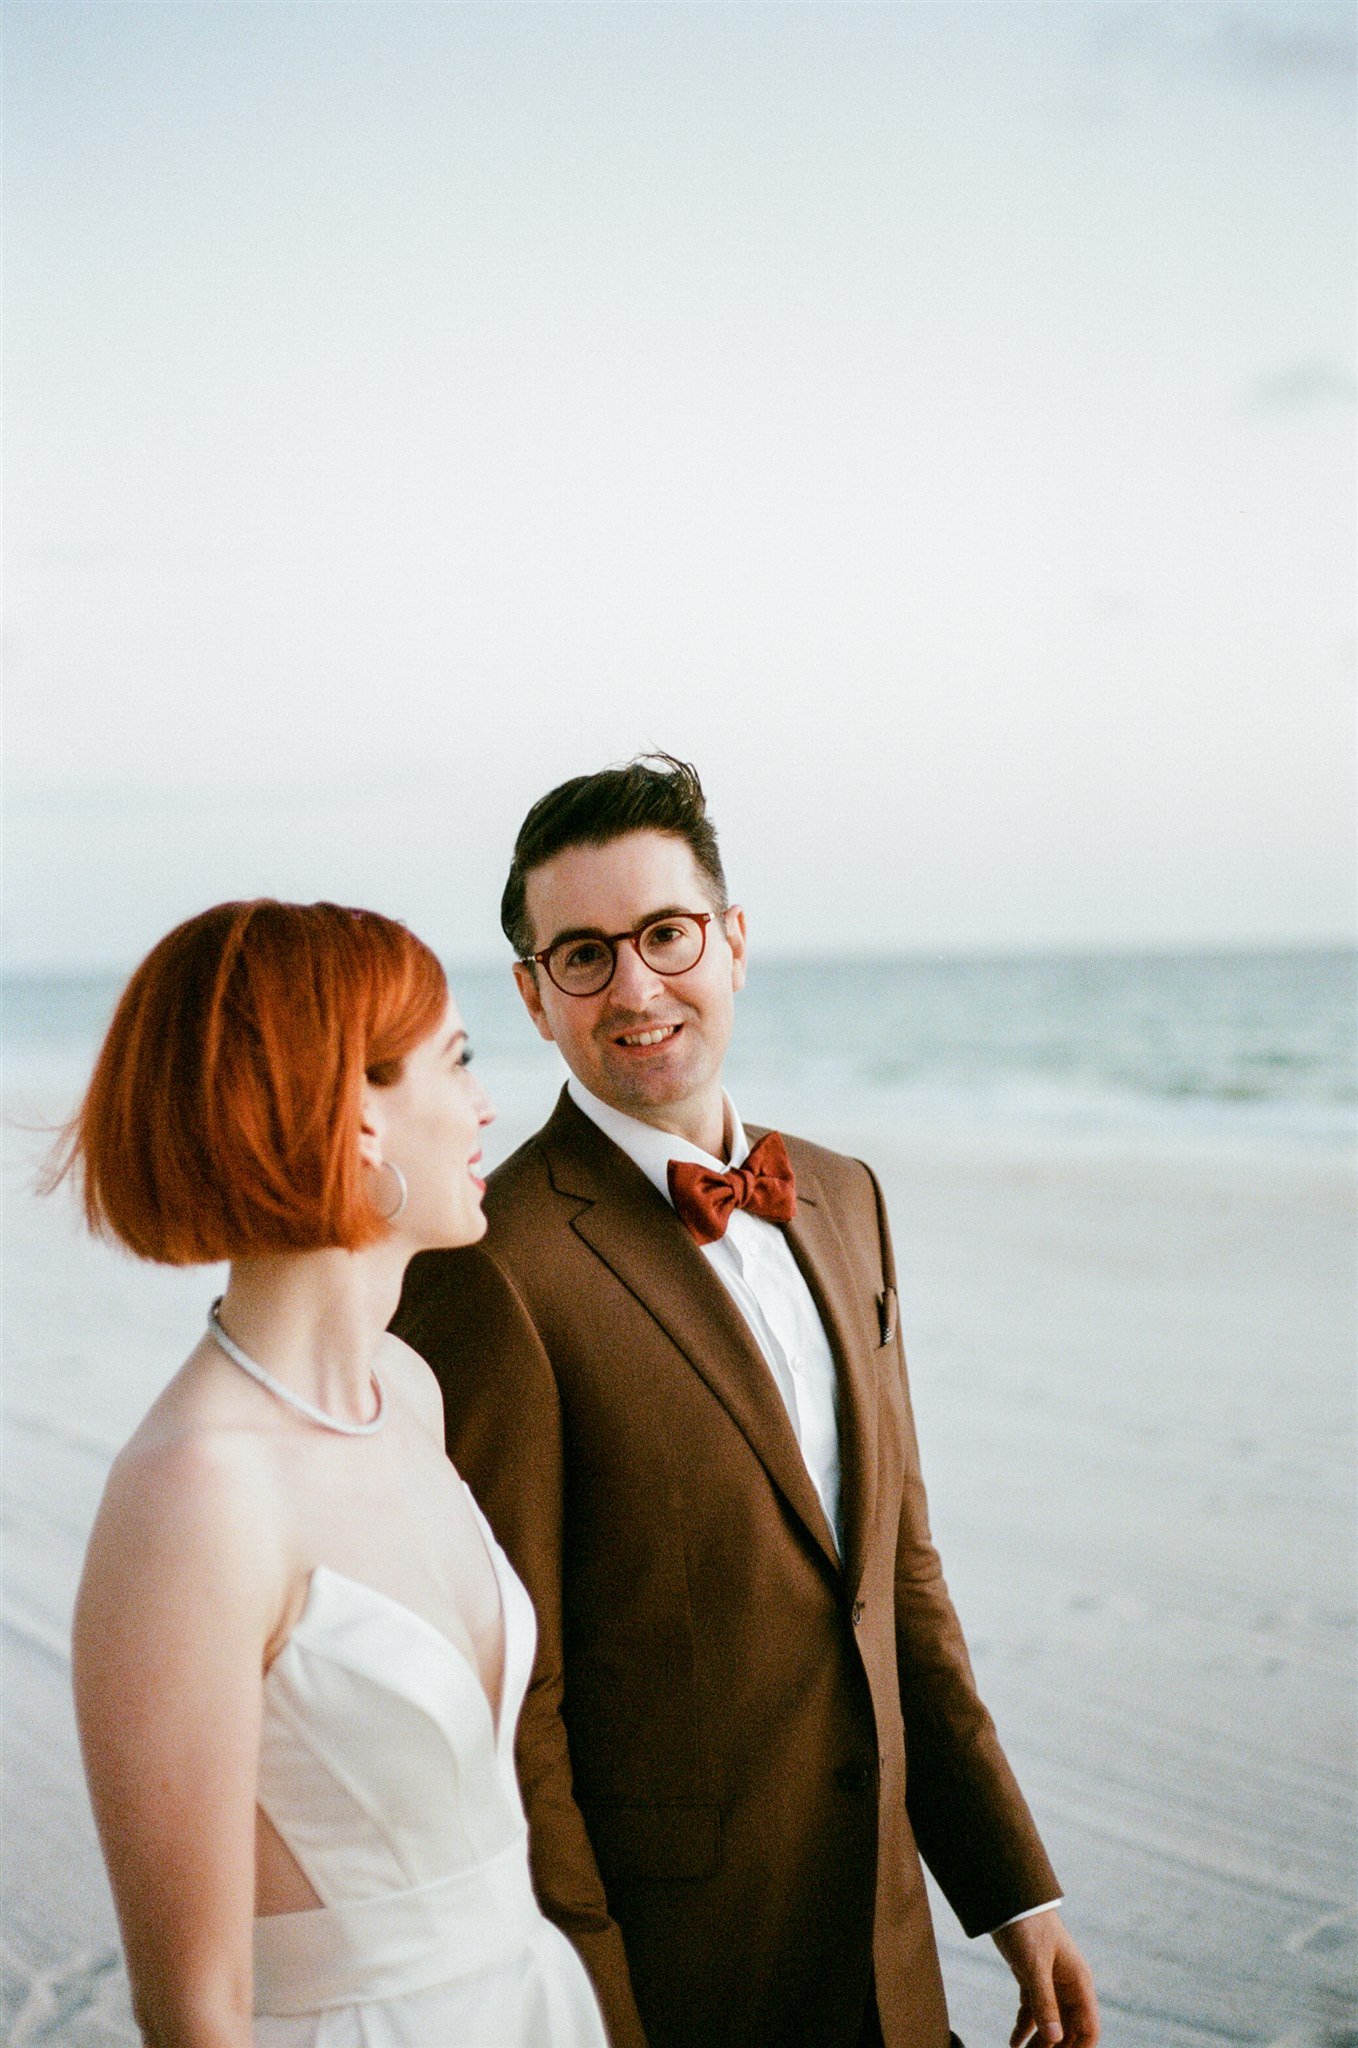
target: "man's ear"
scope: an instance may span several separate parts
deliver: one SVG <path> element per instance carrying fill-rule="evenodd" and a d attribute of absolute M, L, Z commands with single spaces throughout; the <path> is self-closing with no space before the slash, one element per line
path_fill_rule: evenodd
<path fill-rule="evenodd" d="M 739 905 L 730 907 L 723 915 L 723 925 L 732 955 L 732 990 L 741 990 L 746 977 L 747 937 L 745 913 Z"/>
<path fill-rule="evenodd" d="M 550 1042 L 555 1039 L 544 1009 L 534 967 L 517 960 L 513 967 L 513 973 L 521 997 L 541 1037 Z"/>

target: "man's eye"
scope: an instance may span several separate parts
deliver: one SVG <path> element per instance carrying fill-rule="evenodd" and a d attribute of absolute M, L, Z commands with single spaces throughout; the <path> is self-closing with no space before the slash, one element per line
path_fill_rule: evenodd
<path fill-rule="evenodd" d="M 598 965 L 605 956 L 606 949 L 597 940 L 586 940 L 574 944 L 565 949 L 562 958 L 562 965 L 567 970 L 584 970 Z"/>
<path fill-rule="evenodd" d="M 662 947 L 673 946 L 681 942 L 685 936 L 683 927 L 673 924 L 664 924 L 651 927 L 646 936 L 648 945 Z"/>

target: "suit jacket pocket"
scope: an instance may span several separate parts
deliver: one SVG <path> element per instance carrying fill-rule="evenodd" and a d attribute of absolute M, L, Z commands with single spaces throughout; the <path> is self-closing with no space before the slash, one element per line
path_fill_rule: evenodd
<path fill-rule="evenodd" d="M 640 1879 L 694 1881 L 713 1876 L 719 1864 L 720 1820 L 718 1807 L 707 1802 L 645 1803 L 581 1800 L 581 1809 L 606 1887 L 613 1877 L 625 1881 Z"/>

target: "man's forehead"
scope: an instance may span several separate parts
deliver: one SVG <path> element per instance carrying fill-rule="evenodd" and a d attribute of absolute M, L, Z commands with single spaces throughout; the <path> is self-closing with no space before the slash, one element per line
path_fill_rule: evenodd
<path fill-rule="evenodd" d="M 678 907 L 692 899 L 695 909 L 706 904 L 710 893 L 687 841 L 670 834 L 642 830 L 599 845 L 585 844 L 567 848 L 531 871 L 526 879 L 527 908 L 540 938 L 545 924 L 621 929 L 649 911 Z"/>

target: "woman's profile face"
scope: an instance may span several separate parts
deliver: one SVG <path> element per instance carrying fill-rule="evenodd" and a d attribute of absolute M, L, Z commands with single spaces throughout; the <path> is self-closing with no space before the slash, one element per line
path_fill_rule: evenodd
<path fill-rule="evenodd" d="M 381 1156 L 405 1176 L 408 1193 L 396 1227 L 421 1248 L 452 1247 L 476 1242 L 486 1231 L 481 1203 L 485 1184 L 479 1173 L 482 1128 L 492 1122 L 494 1110 L 470 1069 L 467 1035 L 452 997 L 439 1027 L 406 1056 L 401 1076 L 393 1085 L 369 1091 L 369 1115 L 381 1143 Z"/>

